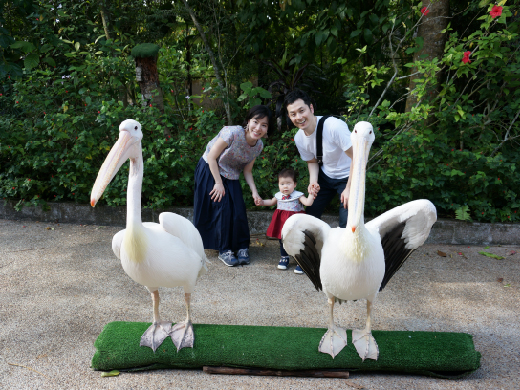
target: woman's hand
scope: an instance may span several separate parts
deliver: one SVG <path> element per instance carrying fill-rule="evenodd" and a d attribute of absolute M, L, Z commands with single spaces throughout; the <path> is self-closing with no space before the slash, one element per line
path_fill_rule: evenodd
<path fill-rule="evenodd" d="M 254 200 L 255 205 L 258 206 L 262 206 L 263 204 L 263 200 L 259 195 L 257 192 L 251 193 Z"/>
<path fill-rule="evenodd" d="M 210 195 L 212 200 L 216 202 L 220 202 L 221 200 L 225 195 L 225 189 L 223 184 L 221 183 L 215 183 L 215 184 L 212 191 L 208 194 Z"/>

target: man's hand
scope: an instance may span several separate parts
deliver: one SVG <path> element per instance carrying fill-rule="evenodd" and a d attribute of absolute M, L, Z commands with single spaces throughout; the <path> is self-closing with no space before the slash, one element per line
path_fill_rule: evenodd
<path fill-rule="evenodd" d="M 318 183 L 310 183 L 308 187 L 308 193 L 314 195 L 312 196 L 317 196 L 318 193 L 320 189 L 320 187 Z"/>
<path fill-rule="evenodd" d="M 348 208 L 348 201 L 350 193 L 350 187 L 348 186 L 347 185 L 345 189 L 341 194 L 340 200 L 343 205 L 345 209 Z"/>

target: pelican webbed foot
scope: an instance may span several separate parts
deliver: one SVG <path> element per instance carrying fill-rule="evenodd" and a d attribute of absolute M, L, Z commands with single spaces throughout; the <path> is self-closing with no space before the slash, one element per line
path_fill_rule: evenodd
<path fill-rule="evenodd" d="M 188 347 L 193 348 L 194 342 L 194 334 L 192 322 L 190 320 L 186 320 L 186 321 L 178 323 L 171 329 L 170 336 L 178 351 L 184 347 Z"/>
<path fill-rule="evenodd" d="M 353 330 L 352 334 L 353 336 L 353 343 L 359 355 L 363 361 L 368 358 L 369 359 L 378 360 L 379 351 L 378 346 L 375 340 L 370 331 L 366 329 L 362 330 Z"/>
<path fill-rule="evenodd" d="M 346 330 L 340 327 L 334 325 L 332 328 L 329 328 L 322 338 L 320 342 L 318 350 L 323 353 L 331 355 L 333 359 L 347 344 L 347 337 Z"/>
<path fill-rule="evenodd" d="M 155 352 L 162 343 L 170 334 L 172 328 L 171 326 L 171 322 L 165 321 L 159 321 L 153 323 L 144 333 L 141 337 L 140 346 L 144 346 L 149 347 Z"/>

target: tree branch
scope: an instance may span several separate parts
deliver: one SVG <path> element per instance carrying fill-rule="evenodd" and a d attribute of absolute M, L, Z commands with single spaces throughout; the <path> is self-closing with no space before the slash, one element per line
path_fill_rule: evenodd
<path fill-rule="evenodd" d="M 230 108 L 228 98 L 228 92 L 223 80 L 220 74 L 220 68 L 216 60 L 213 52 L 210 46 L 205 33 L 202 27 L 199 23 L 193 11 L 189 6 L 186 0 L 182 0 L 183 3 L 199 33 L 204 43 L 214 69 L 214 72 L 217 79 L 218 84 L 222 90 L 224 94 L 224 104 L 226 111 L 228 121 L 228 125 L 232 125 L 232 121 Z"/>

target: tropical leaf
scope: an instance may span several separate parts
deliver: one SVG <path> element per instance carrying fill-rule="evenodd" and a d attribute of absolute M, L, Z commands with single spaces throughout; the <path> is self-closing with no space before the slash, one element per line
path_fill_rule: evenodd
<path fill-rule="evenodd" d="M 456 219 L 464 221 L 471 221 L 470 212 L 469 208 L 466 204 L 465 206 L 462 206 L 456 210 L 455 211 Z"/>

